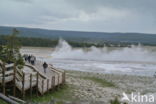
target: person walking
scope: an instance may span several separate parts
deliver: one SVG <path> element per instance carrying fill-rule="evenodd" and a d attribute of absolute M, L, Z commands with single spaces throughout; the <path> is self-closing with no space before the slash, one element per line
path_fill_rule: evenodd
<path fill-rule="evenodd" d="M 44 73 L 46 73 L 46 68 L 47 70 L 48 65 L 45 61 L 43 64 Z"/>

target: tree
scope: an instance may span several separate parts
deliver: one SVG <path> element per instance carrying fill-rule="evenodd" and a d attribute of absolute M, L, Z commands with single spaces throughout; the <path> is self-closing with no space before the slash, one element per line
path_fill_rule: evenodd
<path fill-rule="evenodd" d="M 24 62 L 22 57 L 20 53 L 20 49 L 21 47 L 20 42 L 17 37 L 19 33 L 19 31 L 15 29 L 14 28 L 11 35 L 10 35 L 6 38 L 7 42 L 6 45 L 2 46 L 0 46 L 0 58 L 3 62 L 8 63 L 14 63 L 15 66 L 23 66 L 24 64 Z"/>

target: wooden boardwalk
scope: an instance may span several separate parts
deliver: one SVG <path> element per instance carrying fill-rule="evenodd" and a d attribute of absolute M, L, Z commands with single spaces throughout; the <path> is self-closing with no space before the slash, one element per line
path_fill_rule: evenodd
<path fill-rule="evenodd" d="M 45 74 L 44 72 L 42 64 L 43 64 L 42 62 L 38 61 L 37 60 L 35 65 L 32 65 L 26 62 L 24 67 L 21 69 L 16 68 L 18 67 L 14 67 L 14 64 L 10 64 L 4 65 L 0 60 L 0 84 L 2 88 L 2 93 L 5 94 L 6 84 L 10 82 L 13 83 L 14 88 L 13 91 L 14 96 L 16 96 L 16 87 L 22 93 L 23 99 L 25 96 L 25 92 L 28 90 L 30 90 L 30 95 L 32 95 L 32 92 L 33 88 L 36 88 L 38 94 L 39 92 L 42 95 L 55 87 L 65 83 L 65 74 L 64 70 L 57 69 L 52 66 L 53 65 L 48 65 L 47 71 Z"/>

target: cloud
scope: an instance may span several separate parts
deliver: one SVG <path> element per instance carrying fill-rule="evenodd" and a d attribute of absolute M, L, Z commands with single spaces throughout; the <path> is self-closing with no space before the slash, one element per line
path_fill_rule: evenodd
<path fill-rule="evenodd" d="M 0 25 L 21 26 L 32 27 L 36 27 L 52 29 L 78 30 L 89 31 L 96 31 L 117 32 L 145 32 L 156 33 L 156 31 L 154 28 L 156 25 L 156 19 L 155 21 L 156 15 L 156 5 L 155 7 L 156 1 L 154 0 L 2 0 L 0 4 L 0 14 L 1 16 L 0 21 Z"/>
<path fill-rule="evenodd" d="M 9 0 L 8 1 L 16 2 L 20 2 L 29 3 L 33 3 L 31 2 L 35 0 Z"/>

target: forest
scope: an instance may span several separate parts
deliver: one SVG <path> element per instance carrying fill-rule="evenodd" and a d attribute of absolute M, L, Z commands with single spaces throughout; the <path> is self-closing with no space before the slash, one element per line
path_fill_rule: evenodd
<path fill-rule="evenodd" d="M 20 41 L 21 45 L 24 46 L 39 47 L 56 47 L 58 43 L 59 39 L 49 39 L 45 38 L 31 37 L 17 37 L 18 41 Z M 81 42 L 69 40 L 65 40 L 73 47 L 89 47 L 93 46 L 98 47 L 105 47 L 103 46 L 112 47 L 129 47 L 133 44 L 134 45 L 138 45 L 138 43 L 134 43 L 133 41 L 133 43 L 123 42 L 109 42 L 109 41 L 101 43 L 95 42 L 97 43 L 91 42 Z M 0 45 L 5 45 L 7 41 L 8 35 L 0 35 Z M 144 45 L 150 45 L 148 44 L 141 44 Z"/>
<path fill-rule="evenodd" d="M 74 37 L 74 39 L 71 35 L 71 37 L 66 37 L 62 39 L 64 39 L 73 47 L 89 47 L 93 46 L 98 47 L 105 47 L 103 46 L 112 47 L 130 47 L 132 45 L 137 45 L 139 44 L 151 46 L 155 46 L 155 43 L 145 42 L 138 42 L 132 41 L 134 42 L 128 41 L 122 41 L 116 40 L 112 41 L 104 39 L 98 40 L 94 39 L 94 40 L 83 37 L 79 38 Z M 27 37 L 27 35 L 22 35 L 23 31 L 20 31 L 15 28 L 13 28 L 14 31 L 14 29 L 18 31 L 19 31 L 19 36 L 18 34 L 17 39 L 21 44 L 21 46 L 25 46 L 38 47 L 56 47 L 59 41 L 59 40 L 58 36 L 57 38 L 55 37 L 51 37 L 47 38 L 46 35 L 41 37 L 34 37 L 33 35 L 29 36 L 29 33 Z M 7 42 L 8 36 L 9 38 L 9 32 L 8 34 L 0 33 L 0 45 L 5 45 Z"/>
<path fill-rule="evenodd" d="M 39 47 L 55 47 L 57 45 L 59 40 L 57 39 L 47 39 L 43 38 L 31 37 L 18 37 L 16 38 L 20 41 L 22 46 L 26 46 Z M 69 44 L 74 47 L 89 47 L 94 45 L 95 46 L 101 47 L 104 45 L 96 44 L 96 45 L 92 43 L 81 43 L 83 42 L 79 43 L 81 42 L 68 41 Z M 8 35 L 0 35 L 0 45 L 5 45 L 7 41 Z"/>
<path fill-rule="evenodd" d="M 15 28 L 20 32 L 18 38 L 19 36 L 19 40 L 22 41 L 22 45 L 25 46 L 32 46 L 49 47 L 53 47 L 57 44 L 59 39 L 61 38 L 65 40 L 71 45 L 74 47 L 89 47 L 93 45 L 98 47 L 109 46 L 109 47 L 113 46 L 122 47 L 129 46 L 132 44 L 139 44 L 151 46 L 156 46 L 156 34 L 140 33 L 121 33 L 115 32 L 117 33 L 99 32 L 92 32 L 76 31 L 72 31 L 56 30 L 52 30 L 33 28 L 15 27 L 8 27 L 0 26 L 0 40 L 0 44 L 4 44 L 5 40 L 5 36 L 8 35 L 11 33 L 13 28 Z M 3 36 L 1 36 L 1 35 L 5 35 Z"/>
<path fill-rule="evenodd" d="M 24 46 L 39 47 L 56 47 L 58 43 L 59 39 L 49 39 L 45 38 L 31 37 L 17 37 L 18 41 L 20 41 L 21 45 Z M 69 40 L 65 40 L 73 47 L 89 47 L 93 46 L 98 47 L 105 47 L 103 46 L 112 47 L 126 47 L 131 45 L 132 43 L 128 43 L 118 42 L 107 42 L 101 43 L 85 42 L 81 42 Z M 9 35 L 0 35 L 0 45 L 2 45 L 6 44 L 8 36 Z M 134 43 L 132 44 L 136 44 L 136 45 L 139 43 Z"/>

